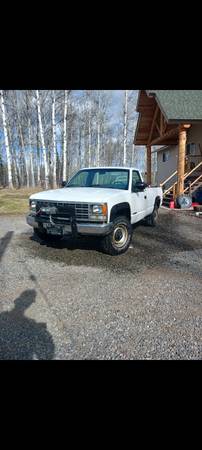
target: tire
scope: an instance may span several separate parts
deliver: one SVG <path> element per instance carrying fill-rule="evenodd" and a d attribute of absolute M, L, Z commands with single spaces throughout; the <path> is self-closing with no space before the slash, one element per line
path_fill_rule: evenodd
<path fill-rule="evenodd" d="M 176 205 L 177 203 L 178 208 L 182 209 L 191 208 L 192 204 L 192 198 L 191 196 L 182 194 L 183 195 L 178 196 L 176 200 Z"/>
<path fill-rule="evenodd" d="M 113 226 L 112 230 L 109 235 L 105 236 L 102 241 L 102 248 L 104 252 L 110 255 L 114 256 L 119 255 L 125 253 L 128 249 L 130 245 L 132 237 L 132 227 L 129 220 L 125 217 L 121 216 L 116 218 L 113 222 Z"/>
<path fill-rule="evenodd" d="M 151 227 L 155 227 L 157 225 L 158 219 L 158 215 L 159 209 L 157 205 L 156 206 L 155 204 L 154 209 L 151 215 L 146 218 L 145 221 L 146 225 L 150 226 Z"/>

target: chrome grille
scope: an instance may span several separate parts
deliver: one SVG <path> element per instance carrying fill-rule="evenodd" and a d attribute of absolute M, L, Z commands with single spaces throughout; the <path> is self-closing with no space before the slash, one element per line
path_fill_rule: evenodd
<path fill-rule="evenodd" d="M 89 219 L 89 204 L 85 203 L 72 203 L 62 202 L 42 201 L 37 201 L 37 206 L 36 208 L 40 215 L 45 217 L 49 216 L 49 214 L 44 212 L 40 212 L 41 207 L 48 207 L 52 208 L 53 207 L 57 208 L 57 212 L 54 214 L 52 214 L 52 217 L 57 219 L 62 218 L 67 220 L 71 217 L 75 217 L 77 221 L 88 221 Z"/>
<path fill-rule="evenodd" d="M 77 219 L 79 220 L 83 219 L 81 220 L 88 220 L 89 218 L 89 205 L 87 204 L 82 203 L 80 204 L 75 204 L 75 214 Z"/>

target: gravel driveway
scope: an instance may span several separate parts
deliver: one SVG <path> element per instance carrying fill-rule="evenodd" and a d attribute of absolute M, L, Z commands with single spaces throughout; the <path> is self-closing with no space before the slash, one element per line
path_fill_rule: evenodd
<path fill-rule="evenodd" d="M 202 353 L 202 263 L 202 220 L 168 211 L 161 210 L 158 228 L 152 229 L 141 225 L 135 230 L 131 247 L 125 255 L 113 257 L 101 253 L 95 239 L 73 241 L 65 239 L 56 245 L 46 244 L 33 239 L 32 230 L 25 222 L 25 217 L 0 216 L 0 359 L 201 359 Z"/>

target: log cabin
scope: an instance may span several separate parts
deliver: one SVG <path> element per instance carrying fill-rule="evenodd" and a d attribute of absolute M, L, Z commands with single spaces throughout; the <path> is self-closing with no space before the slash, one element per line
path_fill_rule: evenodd
<path fill-rule="evenodd" d="M 157 153 L 157 171 L 156 178 L 157 184 L 161 185 L 164 191 L 164 206 L 169 206 L 171 200 L 176 201 L 177 197 L 183 194 L 188 194 L 193 195 L 196 190 L 202 187 L 202 90 L 140 90 L 138 96 L 136 110 L 139 114 L 134 140 L 134 146 L 146 146 L 147 152 L 147 183 L 151 184 L 152 175 L 151 171 L 152 163 L 152 150 L 154 145 Z"/>

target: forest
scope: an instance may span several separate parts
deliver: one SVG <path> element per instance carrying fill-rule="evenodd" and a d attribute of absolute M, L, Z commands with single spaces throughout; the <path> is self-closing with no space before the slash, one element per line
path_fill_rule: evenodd
<path fill-rule="evenodd" d="M 0 188 L 18 189 L 23 187 L 32 188 L 39 186 L 44 189 L 60 187 L 62 181 L 66 181 L 78 170 L 83 167 L 106 166 L 123 166 L 132 165 L 145 172 L 145 148 L 135 148 L 133 143 L 135 130 L 137 122 L 136 104 L 137 100 L 137 91 L 133 90 L 117 91 L 104 90 L 0 90 Z"/>

